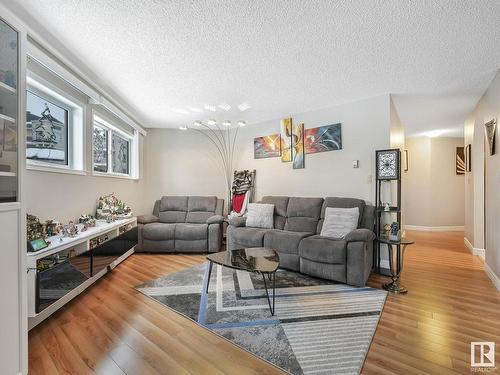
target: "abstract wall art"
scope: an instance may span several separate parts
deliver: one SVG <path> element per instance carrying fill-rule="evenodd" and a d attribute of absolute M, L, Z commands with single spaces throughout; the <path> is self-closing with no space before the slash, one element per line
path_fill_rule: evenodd
<path fill-rule="evenodd" d="M 287 118 L 282 120 L 281 121 L 281 158 L 282 162 L 290 162 L 292 159 L 291 145 L 292 139 L 292 118 Z"/>
<path fill-rule="evenodd" d="M 456 175 L 464 175 L 465 173 L 465 155 L 464 148 L 463 146 L 461 147 L 456 147 Z"/>
<path fill-rule="evenodd" d="M 292 137 L 292 149 L 293 165 L 293 169 L 303 169 L 305 166 L 305 162 L 304 158 L 305 154 L 304 149 L 304 123 L 293 124 Z"/>
<path fill-rule="evenodd" d="M 313 128 L 305 130 L 305 154 L 311 154 L 321 152 L 338 150 L 342 149 L 342 144 L 341 123 L 330 125 Z"/>
<path fill-rule="evenodd" d="M 257 159 L 278 157 L 281 156 L 281 134 L 273 134 L 271 135 L 254 138 L 254 158 Z"/>
<path fill-rule="evenodd" d="M 495 141 L 496 127 L 497 123 L 496 119 L 493 119 L 486 123 L 485 124 L 485 131 L 489 146 L 489 150 L 490 156 L 495 154 Z"/>

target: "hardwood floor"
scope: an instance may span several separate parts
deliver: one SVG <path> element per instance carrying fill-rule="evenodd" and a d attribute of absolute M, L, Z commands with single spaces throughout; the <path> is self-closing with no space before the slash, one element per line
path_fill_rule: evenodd
<path fill-rule="evenodd" d="M 29 335 L 29 374 L 279 374 L 279 370 L 137 292 L 133 287 L 145 281 L 203 262 L 204 256 L 135 254 L 53 316 L 32 330 Z M 500 348 L 500 296 L 483 270 L 482 261 L 473 255 L 463 246 L 463 233 L 440 233 L 410 232 L 407 236 L 416 240 L 416 244 L 408 247 L 402 281 L 409 289 L 408 295 L 389 295 L 363 368 L 362 374 L 470 374 L 470 341 L 495 341 Z M 372 274 L 368 286 L 379 288 L 388 278 Z M 498 353 L 495 360 L 500 361 Z"/>

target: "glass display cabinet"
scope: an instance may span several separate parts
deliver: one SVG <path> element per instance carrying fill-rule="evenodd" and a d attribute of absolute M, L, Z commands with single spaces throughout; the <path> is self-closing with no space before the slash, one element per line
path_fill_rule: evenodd
<path fill-rule="evenodd" d="M 18 81 L 19 49 L 18 32 L 0 18 L 0 127 L 0 203 L 13 202 L 18 201 L 18 132 L 19 128 L 18 109 L 19 96 Z"/>

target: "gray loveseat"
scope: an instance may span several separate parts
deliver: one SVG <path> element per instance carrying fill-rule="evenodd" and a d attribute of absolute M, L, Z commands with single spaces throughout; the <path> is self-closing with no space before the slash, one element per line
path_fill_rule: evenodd
<path fill-rule="evenodd" d="M 364 286 L 370 274 L 372 268 L 374 232 L 375 208 L 358 199 L 330 197 L 324 198 L 307 198 L 276 196 L 265 196 L 260 203 L 269 203 L 275 205 L 274 218 L 274 229 L 266 229 L 245 227 L 245 218 L 231 219 L 227 231 L 227 250 L 256 247 L 269 247 L 275 249 L 279 254 L 281 267 L 313 276 L 345 283 L 356 286 Z M 358 207 L 360 214 L 358 228 L 348 234 L 345 238 L 340 240 L 320 236 L 325 213 L 327 207 L 349 208 Z"/>
<path fill-rule="evenodd" d="M 138 244 L 135 248 L 136 251 L 153 252 L 217 252 L 221 250 L 224 200 L 218 198 L 214 196 L 165 196 L 155 202 L 152 215 L 138 216 Z"/>

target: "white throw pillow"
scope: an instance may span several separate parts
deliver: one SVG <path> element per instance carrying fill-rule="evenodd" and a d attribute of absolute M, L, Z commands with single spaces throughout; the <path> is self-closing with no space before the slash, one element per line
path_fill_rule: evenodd
<path fill-rule="evenodd" d="M 349 208 L 341 208 L 327 207 L 325 213 L 325 217 L 320 235 L 325 237 L 329 237 L 339 239 L 343 239 L 348 233 L 357 228 L 359 216 L 359 207 Z"/>
<path fill-rule="evenodd" d="M 274 227 L 274 204 L 250 203 L 247 208 L 247 214 L 246 227 L 252 227 L 270 229 Z"/>

